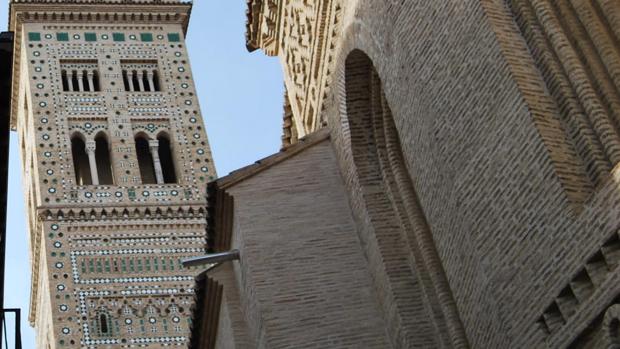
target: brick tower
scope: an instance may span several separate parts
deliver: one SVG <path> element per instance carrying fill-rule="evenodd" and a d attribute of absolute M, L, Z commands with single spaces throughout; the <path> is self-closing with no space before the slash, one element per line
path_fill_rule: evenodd
<path fill-rule="evenodd" d="M 29 320 L 37 332 L 37 348 L 109 348 L 186 346 L 187 341 L 194 272 L 182 269 L 180 262 L 183 258 L 204 253 L 205 239 L 205 183 L 216 176 L 199 108 L 184 40 L 191 9 L 191 2 L 176 0 L 66 0 L 13 0 L 10 5 L 10 30 L 15 32 L 15 46 L 12 123 L 19 136 L 29 228 L 32 286 Z"/>

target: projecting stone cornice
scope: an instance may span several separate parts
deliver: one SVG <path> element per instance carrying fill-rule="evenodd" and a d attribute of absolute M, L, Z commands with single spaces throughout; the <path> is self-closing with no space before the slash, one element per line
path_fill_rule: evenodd
<path fill-rule="evenodd" d="M 57 1 L 27 0 L 10 2 L 10 8 L 9 27 L 11 31 L 18 31 L 20 23 L 26 21 L 30 22 L 34 21 L 57 22 L 69 21 L 74 22 L 90 22 L 120 23 L 127 22 L 134 23 L 138 22 L 151 24 L 155 22 L 162 23 L 181 23 L 186 32 L 192 6 L 191 2 L 169 1 L 149 1 L 137 2 L 108 0 L 96 1 L 78 0 L 61 2 Z"/>

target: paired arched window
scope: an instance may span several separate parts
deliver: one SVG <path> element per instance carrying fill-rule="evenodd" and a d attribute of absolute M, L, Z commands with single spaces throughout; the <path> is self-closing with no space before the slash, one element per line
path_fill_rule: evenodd
<path fill-rule="evenodd" d="M 75 134 L 71 139 L 71 144 L 75 176 L 77 185 L 114 185 L 114 180 L 110 154 L 110 147 L 105 133 L 99 133 L 93 141 L 84 141 L 83 135 Z"/>
<path fill-rule="evenodd" d="M 145 134 L 139 134 L 135 139 L 137 157 L 141 176 L 143 184 L 154 184 L 177 183 L 177 179 L 175 170 L 172 150 L 170 141 L 167 135 L 161 134 L 154 140 L 150 140 Z"/>

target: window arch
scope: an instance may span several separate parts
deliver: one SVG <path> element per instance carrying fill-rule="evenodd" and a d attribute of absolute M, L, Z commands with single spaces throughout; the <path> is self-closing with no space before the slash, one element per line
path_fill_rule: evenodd
<path fill-rule="evenodd" d="M 112 167 L 110 155 L 110 149 L 108 141 L 106 135 L 102 132 L 95 137 L 96 148 L 95 155 L 99 184 L 106 185 L 114 185 L 114 180 Z"/>
<path fill-rule="evenodd" d="M 391 293 L 385 295 L 386 307 L 395 307 L 396 313 L 384 307 L 390 328 L 399 328 L 398 323 L 414 330 L 405 332 L 391 332 L 392 341 L 406 346 L 416 343 L 421 346 L 437 346 L 438 335 L 444 337 L 440 340 L 459 346 L 467 345 L 467 341 L 452 294 L 428 225 L 403 157 L 399 135 L 378 74 L 370 58 L 361 50 L 353 50 L 345 60 L 344 88 L 345 114 L 349 126 L 352 157 L 358 181 L 360 198 L 364 204 L 360 219 L 370 218 L 371 225 L 360 225 L 360 234 L 376 236 L 378 257 L 385 254 L 400 255 L 402 258 L 386 258 L 377 262 L 384 265 L 385 273 L 378 276 L 378 282 L 391 284 Z M 428 308 L 422 306 L 426 300 L 439 306 Z M 427 300 L 410 296 L 413 294 L 426 294 Z M 402 283 L 403 276 L 409 278 L 412 282 Z M 390 270 L 401 270 L 397 275 Z M 429 319 L 426 323 L 419 319 Z"/>
<path fill-rule="evenodd" d="M 145 135 L 141 134 L 135 137 L 136 152 L 138 160 L 138 163 L 143 184 L 155 184 L 157 183 L 154 165 L 152 156 L 150 150 L 148 138 Z"/>
<path fill-rule="evenodd" d="M 76 185 L 92 185 L 92 178 L 90 168 L 89 160 L 88 156 L 86 152 L 86 145 L 81 135 L 75 134 L 71 139 L 71 145 L 74 169 L 76 180 Z"/>
<path fill-rule="evenodd" d="M 102 337 L 108 337 L 113 335 L 115 331 L 114 332 L 112 320 L 107 308 L 105 306 L 101 306 L 96 312 L 94 318 L 94 327 L 96 330 L 96 335 Z"/>
<path fill-rule="evenodd" d="M 173 154 L 170 141 L 168 135 L 162 132 L 157 138 L 158 142 L 158 153 L 161 164 L 163 179 L 163 183 L 177 183 L 177 178 L 174 165 Z"/>

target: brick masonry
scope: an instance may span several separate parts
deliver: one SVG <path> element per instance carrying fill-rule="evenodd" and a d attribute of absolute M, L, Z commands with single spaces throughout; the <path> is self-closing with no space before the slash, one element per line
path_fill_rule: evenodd
<path fill-rule="evenodd" d="M 317 347 L 386 348 L 388 342 L 375 291 L 355 229 L 334 154 L 329 142 L 325 140 L 226 189 L 235 200 L 232 248 L 242 250 L 241 260 L 233 266 L 219 266 L 209 275 L 224 285 L 225 299 L 222 303 L 217 344 L 217 348 L 306 348 Z"/>
<path fill-rule="evenodd" d="M 391 347 L 410 347 L 406 334 L 415 324 L 403 320 L 408 305 L 399 304 L 395 281 L 386 269 L 401 245 L 382 249 L 377 221 L 373 221 L 373 208 L 386 199 L 398 213 L 393 222 L 399 224 L 404 236 L 423 237 L 423 228 L 406 225 L 415 202 L 433 239 L 428 247 L 435 252 L 442 268 L 431 271 L 432 255 L 416 254 L 413 243 L 409 280 L 425 286 L 425 269 L 429 277 L 445 277 L 448 289 L 435 279 L 419 293 L 427 312 L 435 315 L 436 340 L 447 346 L 534 348 L 539 347 L 601 347 L 615 342 L 617 319 L 615 303 L 620 291 L 617 251 L 620 199 L 616 153 L 618 138 L 618 84 L 620 9 L 614 1 L 544 0 L 382 1 L 322 1 L 312 4 L 272 1 L 267 16 L 280 19 L 281 26 L 313 24 L 312 29 L 336 24 L 332 31 L 307 30 L 305 36 L 291 29 L 274 28 L 264 37 L 282 41 L 280 46 L 249 39 L 250 43 L 280 57 L 286 71 L 285 83 L 293 106 L 299 101 L 321 107 L 318 119 L 326 121 L 358 235 L 382 310 Z M 351 103 L 366 98 L 347 84 L 348 57 L 359 49 L 369 57 L 380 81 L 384 100 L 375 100 L 367 110 L 377 120 L 377 102 L 390 110 L 398 136 L 384 142 L 387 148 L 397 139 L 402 151 L 400 180 L 389 175 L 389 167 L 381 157 L 371 158 L 381 140 L 358 125 L 364 113 L 353 110 Z M 375 179 L 388 189 L 410 181 L 414 196 L 395 196 L 396 191 L 374 192 L 375 200 L 368 196 L 369 173 L 361 159 L 381 168 Z M 306 125 L 314 116 L 302 108 L 292 107 L 295 125 Z M 322 65 L 318 71 L 330 71 L 329 79 L 311 77 L 316 61 Z M 314 100 L 312 80 L 319 81 L 325 94 Z M 260 6 L 252 9 L 251 18 L 264 15 Z M 459 342 L 459 324 L 467 340 Z M 432 290 L 443 297 L 433 300 Z M 326 50 L 317 49 L 327 41 Z"/>

